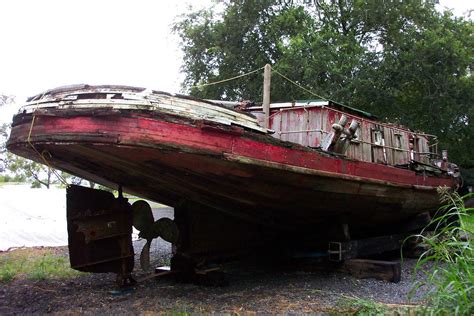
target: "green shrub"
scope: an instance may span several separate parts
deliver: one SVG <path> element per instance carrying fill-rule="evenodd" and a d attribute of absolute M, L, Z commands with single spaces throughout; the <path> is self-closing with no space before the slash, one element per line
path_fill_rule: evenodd
<path fill-rule="evenodd" d="M 13 266 L 9 264 L 2 267 L 2 269 L 0 269 L 0 282 L 4 282 L 7 283 L 13 280 L 16 275 L 16 270 Z"/>

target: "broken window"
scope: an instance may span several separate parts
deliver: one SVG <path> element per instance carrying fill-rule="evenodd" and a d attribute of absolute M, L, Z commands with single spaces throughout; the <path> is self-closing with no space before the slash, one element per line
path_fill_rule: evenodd
<path fill-rule="evenodd" d="M 374 136 L 374 145 L 381 146 L 383 146 L 383 139 L 382 132 L 378 130 L 375 130 L 373 134 Z"/>
<path fill-rule="evenodd" d="M 402 149 L 402 145 L 403 143 L 402 138 L 402 134 L 397 133 L 393 135 L 395 136 L 394 148 L 395 147 L 397 149 Z"/>

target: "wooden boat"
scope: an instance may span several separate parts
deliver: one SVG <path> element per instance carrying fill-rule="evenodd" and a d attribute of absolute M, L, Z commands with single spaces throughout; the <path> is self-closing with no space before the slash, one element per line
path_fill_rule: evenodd
<path fill-rule="evenodd" d="M 420 214 L 435 210 L 439 204 L 436 188 L 443 186 L 454 189 L 459 181 L 457 167 L 438 155 L 436 137 L 391 124 L 382 123 L 368 113 L 329 101 L 313 100 L 271 104 L 266 118 L 262 106 L 246 102 L 236 103 L 202 100 L 186 96 L 124 86 L 98 86 L 78 85 L 50 90 L 29 99 L 14 118 L 8 149 L 14 153 L 91 181 L 115 188 L 119 186 L 126 192 L 171 206 L 175 208 L 175 221 L 181 233 L 175 251 L 189 255 L 209 255 L 231 253 L 257 245 L 278 240 L 299 245 L 325 244 L 329 241 L 347 238 L 349 231 L 351 238 L 365 238 L 396 233 Z M 264 127 L 265 118 L 269 125 Z"/>

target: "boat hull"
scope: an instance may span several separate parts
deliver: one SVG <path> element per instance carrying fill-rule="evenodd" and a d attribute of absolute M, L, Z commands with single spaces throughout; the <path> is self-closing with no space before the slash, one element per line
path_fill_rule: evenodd
<path fill-rule="evenodd" d="M 375 234 L 408 220 L 420 213 L 435 210 L 439 203 L 436 191 L 437 186 L 453 187 L 456 183 L 451 177 L 420 174 L 410 170 L 379 164 L 350 160 L 313 149 L 281 141 L 240 127 L 223 125 L 212 122 L 191 120 L 169 115 L 161 115 L 131 111 L 111 111 L 98 114 L 91 111 L 72 114 L 63 110 L 52 110 L 16 115 L 7 148 L 17 154 L 52 166 L 88 180 L 114 187 L 121 185 L 124 191 L 174 207 L 185 201 L 198 204 L 248 222 L 301 232 L 313 231 L 315 227 L 326 227 L 330 223 L 349 223 L 356 235 Z"/>

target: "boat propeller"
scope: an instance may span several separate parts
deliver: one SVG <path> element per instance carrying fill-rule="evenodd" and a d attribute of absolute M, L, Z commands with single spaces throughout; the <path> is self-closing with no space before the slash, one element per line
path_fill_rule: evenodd
<path fill-rule="evenodd" d="M 143 270 L 147 271 L 150 267 L 150 247 L 153 239 L 160 237 L 164 240 L 173 244 L 177 242 L 178 236 L 178 230 L 177 226 L 173 220 L 169 218 L 161 218 L 155 221 L 153 215 L 151 207 L 145 200 L 139 200 L 132 204 L 133 225 L 139 232 L 139 237 L 145 239 L 146 243 L 143 248 L 140 255 L 140 265 Z"/>

